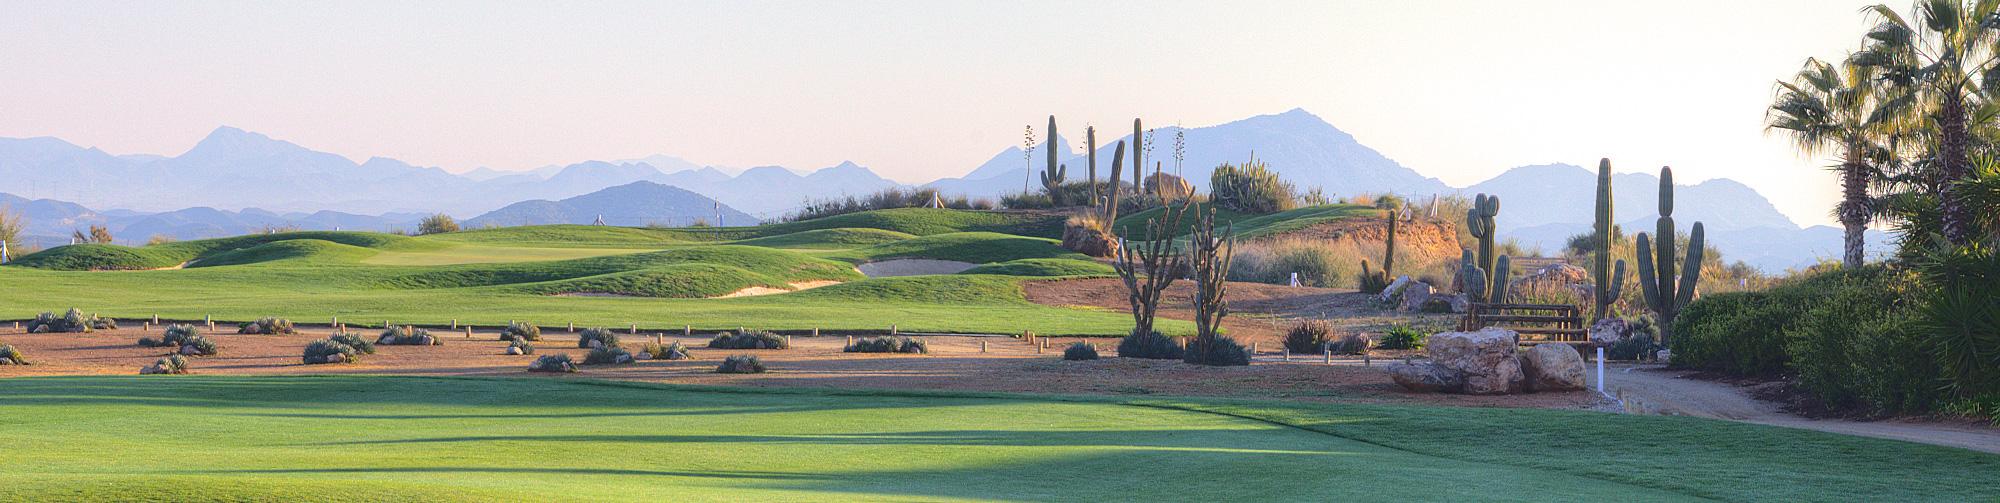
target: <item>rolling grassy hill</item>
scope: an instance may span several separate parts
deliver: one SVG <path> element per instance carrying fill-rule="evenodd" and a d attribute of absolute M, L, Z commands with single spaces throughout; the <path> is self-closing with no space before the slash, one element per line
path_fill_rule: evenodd
<path fill-rule="evenodd" d="M 350 376 L 230 377 L 197 375 L 165 378 L 126 377 L 9 378 L 0 391 L 7 427 L 0 430 L 10 461 L 0 473 L 0 500 L 124 501 L 138 495 L 162 501 L 550 501 L 971 501 L 975 500 L 1230 501 L 1253 495 L 1264 501 L 1395 500 L 1487 500 L 1504 494 L 1525 500 L 1689 501 L 1720 500 L 1984 501 L 2000 496 L 1991 475 L 2000 469 L 2000 456 L 1925 445 L 1700 419 L 1524 409 L 1411 407 L 1185 399 L 1139 399 L 906 392 L 700 388 L 584 380 Z"/>

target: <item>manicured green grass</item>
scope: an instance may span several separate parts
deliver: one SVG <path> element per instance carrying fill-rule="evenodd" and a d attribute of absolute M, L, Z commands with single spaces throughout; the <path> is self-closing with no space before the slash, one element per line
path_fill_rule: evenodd
<path fill-rule="evenodd" d="M 978 266 L 961 272 L 960 274 L 978 274 L 1039 277 L 1084 276 L 1108 276 L 1116 273 L 1111 266 L 1091 260 L 1060 258 L 1029 258 Z"/>
<path fill-rule="evenodd" d="M 0 466 L 0 501 L 366 501 L 393 500 L 450 501 L 991 501 L 1434 501 L 1652 501 L 1737 500 L 1982 501 L 2000 496 L 1993 479 L 2000 457 L 1947 448 L 1707 420 L 1556 411 L 1337 405 L 1179 399 L 1151 400 L 909 392 L 695 388 L 585 380 L 344 376 L 236 377 L 232 376 L 19 378 L 0 381 L 0 441 L 8 460 Z"/>
<path fill-rule="evenodd" d="M 980 263 L 1002 262 L 1030 258 L 1057 258 L 1086 259 L 1086 256 L 1060 248 L 1058 241 L 1046 238 L 1027 237 L 988 232 L 961 232 L 925 236 L 828 254 L 828 258 L 839 258 L 859 263 L 902 258 L 918 258 Z"/>
<path fill-rule="evenodd" d="M 422 250 L 405 250 L 382 251 L 359 261 L 365 264 L 419 266 L 564 260 L 657 251 L 657 248 L 542 247 L 511 247 L 465 244 Z"/>

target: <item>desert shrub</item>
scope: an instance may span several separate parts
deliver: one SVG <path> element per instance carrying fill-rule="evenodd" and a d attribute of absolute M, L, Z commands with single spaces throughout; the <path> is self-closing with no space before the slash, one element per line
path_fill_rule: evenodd
<path fill-rule="evenodd" d="M 382 332 L 374 344 L 379 345 L 442 345 L 442 339 L 432 336 L 427 330 L 410 326 L 393 326 Z"/>
<path fill-rule="evenodd" d="M 628 351 L 622 348 L 613 346 L 605 346 L 591 349 L 585 357 L 583 364 L 617 364 L 632 363 L 635 359 Z"/>
<path fill-rule="evenodd" d="M 747 330 L 740 333 L 723 332 L 714 337 L 708 344 L 708 348 L 719 349 L 788 349 L 788 344 L 783 336 L 764 331 Z"/>
<path fill-rule="evenodd" d="M 1283 341 L 1284 347 L 1290 352 L 1300 354 L 1315 354 L 1321 352 L 1331 340 L 1334 331 L 1331 324 L 1323 320 L 1307 320 L 1296 325 L 1289 330 Z"/>
<path fill-rule="evenodd" d="M 1407 324 L 1398 324 L 1390 327 L 1377 342 L 1376 347 L 1383 349 L 1405 350 L 1421 348 L 1427 336 L 1421 331 Z"/>
<path fill-rule="evenodd" d="M 426 235 L 458 232 L 460 227 L 453 217 L 441 213 L 437 213 L 424 218 L 419 224 L 417 233 L 420 235 Z"/>
<path fill-rule="evenodd" d="M 510 323 L 499 336 L 500 340 L 505 341 L 512 341 L 518 339 L 528 341 L 537 341 L 541 340 L 541 332 L 538 326 L 528 323 Z"/>
<path fill-rule="evenodd" d="M 1380 271 L 1370 271 L 1366 274 L 1357 275 L 1357 287 L 1361 293 L 1374 295 L 1379 294 L 1387 289 L 1392 280 Z"/>
<path fill-rule="evenodd" d="M 1074 213 L 1065 220 L 1060 242 L 1063 248 L 1094 257 L 1109 257 L 1116 253 L 1118 245 L 1117 237 L 1110 233 L 1110 223 L 1102 212 L 1092 209 L 1083 209 Z"/>
<path fill-rule="evenodd" d="M 360 354 L 373 354 L 376 352 L 374 343 L 369 341 L 357 334 L 342 332 L 330 336 L 329 340 L 347 345 Z"/>
<path fill-rule="evenodd" d="M 678 341 L 674 341 L 667 344 L 662 344 L 647 342 L 640 347 L 637 357 L 661 360 L 681 360 L 690 358 L 684 345 Z"/>
<path fill-rule="evenodd" d="M 94 315 L 87 315 L 78 309 L 72 307 L 64 315 L 58 316 L 51 312 L 45 312 L 38 314 L 36 318 L 28 323 L 25 328 L 31 333 L 87 333 L 97 330 L 110 330 L 118 328 L 116 320 L 109 318 L 101 318 Z"/>
<path fill-rule="evenodd" d="M 174 354 L 158 359 L 150 368 L 154 373 L 161 374 L 188 374 L 191 369 L 190 361 L 182 355 Z M 146 373 L 146 369 L 142 369 L 142 373 Z"/>
<path fill-rule="evenodd" d="M 543 355 L 536 358 L 528 367 L 528 371 L 535 372 L 573 373 L 578 371 L 569 355 L 559 353 L 557 354 Z"/>
<path fill-rule="evenodd" d="M 1606 347 L 1606 358 L 1614 360 L 1637 360 L 1652 355 L 1660 349 L 1656 342 L 1656 335 L 1635 332 L 1633 334 Z"/>
<path fill-rule="evenodd" d="M 1076 342 L 1067 347 L 1064 351 L 1062 358 L 1069 361 L 1096 360 L 1100 358 L 1099 354 L 1094 345 L 1082 342 Z"/>
<path fill-rule="evenodd" d="M 1215 366 L 1240 366 L 1249 365 L 1250 357 L 1249 350 L 1232 338 L 1220 335 L 1205 338 L 1198 338 L 1191 340 L 1184 354 L 1183 361 L 1192 364 Z"/>
<path fill-rule="evenodd" d="M 526 340 L 517 338 L 508 340 L 510 348 L 516 348 L 519 350 L 521 355 L 534 355 L 534 346 Z"/>
<path fill-rule="evenodd" d="M 287 319 L 271 317 L 264 317 L 252 322 L 244 323 L 239 326 L 239 334 L 265 334 L 269 335 L 284 334 L 296 334 L 292 323 Z"/>
<path fill-rule="evenodd" d="M 0 365 L 29 365 L 30 363 L 22 353 L 11 345 L 0 344 Z"/>
<path fill-rule="evenodd" d="M 1002 207 L 1010 209 L 1047 209 L 1055 207 L 1054 200 L 1046 192 L 1027 192 L 1022 193 L 1003 195 L 1000 202 Z"/>
<path fill-rule="evenodd" d="M 1924 413 L 1933 410 L 1945 399 L 1936 358 L 1927 344 L 1919 308 L 1920 300 L 1915 277 L 1905 271 L 1883 270 L 1851 275 L 1837 288 L 1822 290 L 1808 302 L 1804 313 L 1783 335 L 1787 365 L 1796 373 L 1798 385 L 1829 409 L 1857 409 L 1872 414 Z"/>
<path fill-rule="evenodd" d="M 944 208 L 967 210 L 990 210 L 995 208 L 994 202 L 986 199 L 975 200 L 963 195 L 945 196 L 930 188 L 917 188 L 909 189 L 892 187 L 886 188 L 864 197 L 846 196 L 842 198 L 834 198 L 810 200 L 800 209 L 785 216 L 784 221 L 799 221 L 873 210 L 918 207 L 929 207 L 935 201 L 941 203 Z"/>
<path fill-rule="evenodd" d="M 138 340 L 138 345 L 145 347 L 165 347 L 170 346 L 177 347 L 185 343 L 187 339 L 200 335 L 197 327 L 187 324 L 176 324 L 167 327 L 160 338 L 145 337 Z"/>
<path fill-rule="evenodd" d="M 219 354 L 219 348 L 212 340 L 202 335 L 197 334 L 187 338 L 177 347 L 177 354 L 196 356 L 211 356 Z"/>
<path fill-rule="evenodd" d="M 1359 262 L 1368 258 L 1367 248 L 1379 248 L 1379 245 L 1361 246 L 1349 240 L 1328 241 L 1294 238 L 1239 242 L 1231 261 L 1230 280 L 1280 284 L 1288 284 L 1292 273 L 1298 273 L 1301 285 L 1328 288 L 1350 286 L 1359 275 Z"/>
<path fill-rule="evenodd" d="M 867 337 L 855 340 L 855 342 L 847 346 L 843 351 L 854 353 L 927 353 L 927 344 L 924 340 L 900 336 L 885 336 L 883 337 Z"/>
<path fill-rule="evenodd" d="M 589 328 L 582 331 L 579 337 L 578 344 L 578 348 L 609 347 L 619 347 L 619 339 L 616 334 L 608 330 L 601 328 Z"/>
<path fill-rule="evenodd" d="M 1133 332 L 1122 339 L 1118 347 L 1119 357 L 1126 357 L 1148 359 L 1180 359 L 1184 357 L 1184 350 L 1178 340 L 1166 336 L 1156 331 Z"/>
<path fill-rule="evenodd" d="M 1267 165 L 1254 158 L 1240 166 L 1225 163 L 1215 168 L 1211 174 L 1211 201 L 1219 207 L 1247 213 L 1268 214 L 1292 209 L 1295 199 L 1293 185 L 1281 179 L 1278 174 L 1269 170 Z"/>
<path fill-rule="evenodd" d="M 306 364 L 339 363 L 353 362 L 356 358 L 357 351 L 354 347 L 329 339 L 319 339 L 309 343 L 303 350 L 302 361 Z"/>
<path fill-rule="evenodd" d="M 1366 354 L 1370 343 L 1368 338 L 1359 334 L 1345 334 L 1331 341 L 1326 345 L 1327 349 L 1336 354 L 1349 355 L 1357 355 Z"/>
<path fill-rule="evenodd" d="M 766 367 L 756 355 L 734 355 L 726 358 L 717 368 L 717 373 L 760 373 L 768 371 Z"/>
<path fill-rule="evenodd" d="M 1735 375 L 1772 375 L 1784 370 L 1787 357 L 1783 345 L 1784 332 L 1804 313 L 1800 302 L 1791 295 L 1773 292 L 1734 292 L 1704 296 L 1688 305 L 1677 317 L 1669 344 L 1673 355 L 1670 363 L 1676 367 L 1717 371 Z"/>

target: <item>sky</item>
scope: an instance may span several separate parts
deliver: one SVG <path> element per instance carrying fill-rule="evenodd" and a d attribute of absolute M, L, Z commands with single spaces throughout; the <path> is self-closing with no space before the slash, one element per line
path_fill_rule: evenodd
<path fill-rule="evenodd" d="M 1801 225 L 1828 224 L 1838 188 L 1823 159 L 1804 158 L 1762 125 L 1775 80 L 1793 74 L 1807 57 L 1837 58 L 1858 47 L 1868 21 L 1858 9 L 1871 2 L 1778 0 L 1739 1 L 1095 1 L 325 2 L 3 1 L 0 17 L 0 137 L 52 136 L 115 153 L 180 154 L 218 125 L 230 125 L 360 160 L 377 155 L 460 172 L 483 166 L 509 170 L 665 153 L 704 164 L 814 169 L 852 160 L 898 181 L 917 183 L 966 173 L 1054 113 L 1068 130 L 1145 118 L 1148 124 L 1202 126 L 1303 107 L 1409 168 L 1462 187 L 1516 166 L 1557 162 L 1589 166 L 1608 156 L 1620 172 L 1654 171 L 1670 164 L 1681 183 L 1728 177 L 1755 187 Z"/>

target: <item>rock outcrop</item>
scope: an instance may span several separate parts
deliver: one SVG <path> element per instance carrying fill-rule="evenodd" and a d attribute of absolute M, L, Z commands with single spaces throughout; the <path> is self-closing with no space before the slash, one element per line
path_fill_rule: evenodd
<path fill-rule="evenodd" d="M 1531 391 L 1568 391 L 1586 388 L 1585 362 L 1579 353 L 1571 346 L 1559 344 L 1544 344 L 1533 347 L 1521 356 L 1521 366 L 1526 378 L 1526 388 Z"/>

